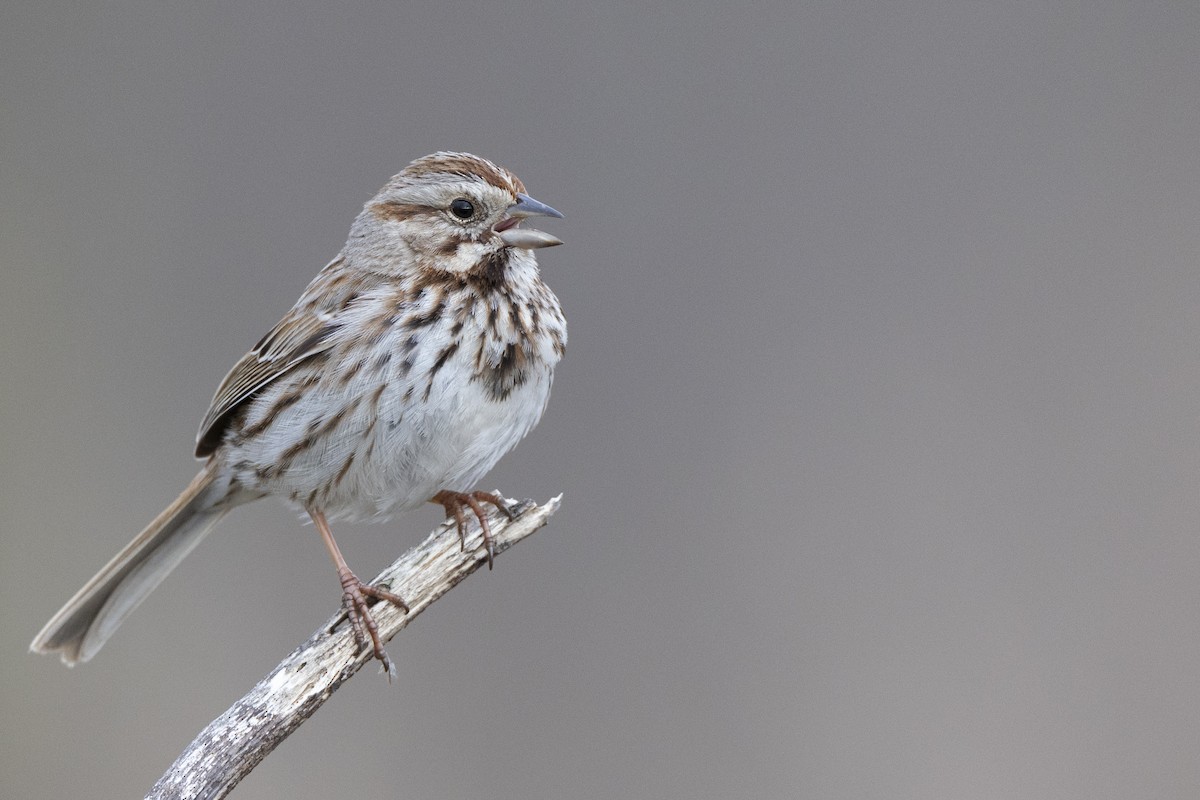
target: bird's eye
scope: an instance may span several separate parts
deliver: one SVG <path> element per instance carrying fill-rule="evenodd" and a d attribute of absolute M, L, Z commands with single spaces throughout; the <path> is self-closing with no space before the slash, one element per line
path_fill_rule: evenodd
<path fill-rule="evenodd" d="M 457 198 L 451 202 L 449 207 L 452 214 L 457 218 L 464 221 L 470 219 L 475 213 L 475 207 L 473 203 L 465 198 Z"/>

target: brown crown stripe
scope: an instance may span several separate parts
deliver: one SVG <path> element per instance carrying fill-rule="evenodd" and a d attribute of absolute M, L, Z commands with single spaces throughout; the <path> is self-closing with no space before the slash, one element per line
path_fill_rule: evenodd
<path fill-rule="evenodd" d="M 421 159 L 409 166 L 404 172 L 413 177 L 431 177 L 439 173 L 448 173 L 455 176 L 466 177 L 477 177 L 498 188 L 508 191 L 524 192 L 525 188 L 522 182 L 511 173 L 485 160 L 460 154 L 439 154 L 428 158 Z"/>

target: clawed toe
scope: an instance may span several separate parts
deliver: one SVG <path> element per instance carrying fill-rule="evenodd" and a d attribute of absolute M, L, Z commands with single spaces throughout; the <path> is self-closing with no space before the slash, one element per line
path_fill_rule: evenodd
<path fill-rule="evenodd" d="M 370 599 L 380 600 L 392 603 L 407 613 L 410 609 L 401 597 L 391 592 L 363 582 L 347 569 L 340 577 L 343 589 L 343 604 L 360 652 L 370 643 L 374 658 L 380 661 L 383 668 L 390 676 L 395 674 L 395 668 L 385 650 L 375 621 L 370 611 Z"/>
<path fill-rule="evenodd" d="M 465 549 L 466 530 L 467 524 L 463 507 L 468 507 L 480 523 L 489 569 L 493 568 L 495 551 L 487 515 L 481 503 L 487 503 L 497 508 L 511 520 L 515 518 L 513 511 L 503 497 L 496 493 L 479 491 L 473 492 L 455 492 L 442 490 L 430 499 L 444 507 L 448 516 L 452 516 L 456 522 L 460 538 L 460 549 Z"/>

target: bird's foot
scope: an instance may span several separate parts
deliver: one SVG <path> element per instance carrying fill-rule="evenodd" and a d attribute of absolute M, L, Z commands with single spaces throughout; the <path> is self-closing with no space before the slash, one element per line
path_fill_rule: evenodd
<path fill-rule="evenodd" d="M 389 678 L 395 674 L 394 666 L 384 649 L 375 620 L 370 612 L 370 599 L 386 601 L 398 607 L 407 613 L 410 609 L 401 597 L 391 592 L 363 582 L 347 568 L 338 572 L 343 591 L 342 601 L 360 653 L 370 642 L 374 658 L 380 661 Z"/>
<path fill-rule="evenodd" d="M 467 524 L 463 506 L 470 509 L 480 523 L 486 551 L 489 569 L 493 568 L 494 558 L 494 547 L 487 515 L 481 503 L 486 503 L 496 507 L 506 515 L 510 520 L 514 518 L 514 514 L 500 494 L 480 491 L 472 492 L 457 492 L 442 490 L 432 497 L 431 501 L 444 507 L 448 516 L 455 518 L 460 538 L 460 548 L 465 549 L 466 530 Z"/>

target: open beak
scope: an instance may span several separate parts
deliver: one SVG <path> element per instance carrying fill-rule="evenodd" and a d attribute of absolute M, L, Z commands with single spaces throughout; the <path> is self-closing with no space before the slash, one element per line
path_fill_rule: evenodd
<path fill-rule="evenodd" d="M 563 244 L 561 240 L 554 236 L 538 230 L 518 227 L 526 217 L 541 216 L 563 218 L 563 214 L 551 207 L 523 193 L 518 193 L 518 202 L 508 209 L 508 216 L 496 225 L 493 229 L 508 246 L 523 249 L 532 249 L 548 247 Z"/>

